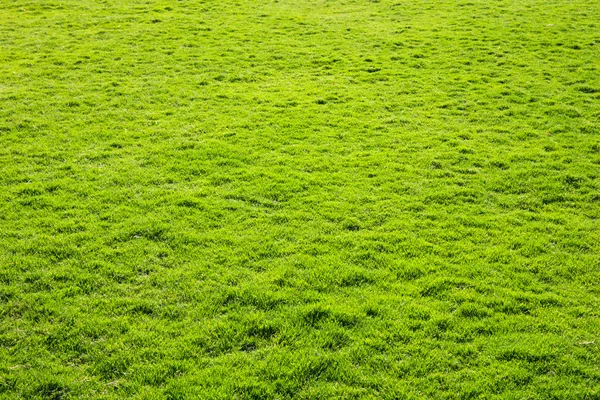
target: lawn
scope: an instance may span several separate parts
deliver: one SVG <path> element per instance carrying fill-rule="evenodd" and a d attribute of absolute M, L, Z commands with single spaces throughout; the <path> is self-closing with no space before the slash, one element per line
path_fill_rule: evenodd
<path fill-rule="evenodd" d="M 0 4 L 0 399 L 600 399 L 600 0 L 169 0 L 3 0 Z"/>

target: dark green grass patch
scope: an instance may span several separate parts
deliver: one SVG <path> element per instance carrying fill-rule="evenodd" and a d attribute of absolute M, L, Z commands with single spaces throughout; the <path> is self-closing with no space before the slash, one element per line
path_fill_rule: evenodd
<path fill-rule="evenodd" d="M 600 63 L 600 6 L 594 1 L 387 1 L 70 1 L 9 1 L 0 3 L 0 398 L 66 399 L 70 398 L 265 399 L 539 398 L 590 399 L 600 398 Z"/>

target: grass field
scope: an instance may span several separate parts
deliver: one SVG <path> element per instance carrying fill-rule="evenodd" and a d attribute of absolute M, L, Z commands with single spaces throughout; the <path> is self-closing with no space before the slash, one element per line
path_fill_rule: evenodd
<path fill-rule="evenodd" d="M 0 8 L 0 399 L 440 399 L 600 399 L 600 2 L 596 0 L 244 0 L 232 1 L 2 0 Z"/>

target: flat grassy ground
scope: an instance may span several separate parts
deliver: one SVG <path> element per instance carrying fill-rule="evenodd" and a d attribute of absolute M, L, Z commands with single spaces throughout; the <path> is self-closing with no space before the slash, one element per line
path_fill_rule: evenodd
<path fill-rule="evenodd" d="M 77 399 L 400 399 L 407 398 L 598 399 L 600 395 L 600 9 L 599 0 L 325 0 L 231 1 L 3 0 L 0 9 L 0 398 Z"/>

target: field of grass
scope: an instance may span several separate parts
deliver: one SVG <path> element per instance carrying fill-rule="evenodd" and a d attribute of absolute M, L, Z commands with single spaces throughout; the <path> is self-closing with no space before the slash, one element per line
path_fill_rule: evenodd
<path fill-rule="evenodd" d="M 0 8 L 0 399 L 435 399 L 600 399 L 600 2 L 596 0 L 231 0 L 128 1 L 106 0 L 2 0 Z"/>

